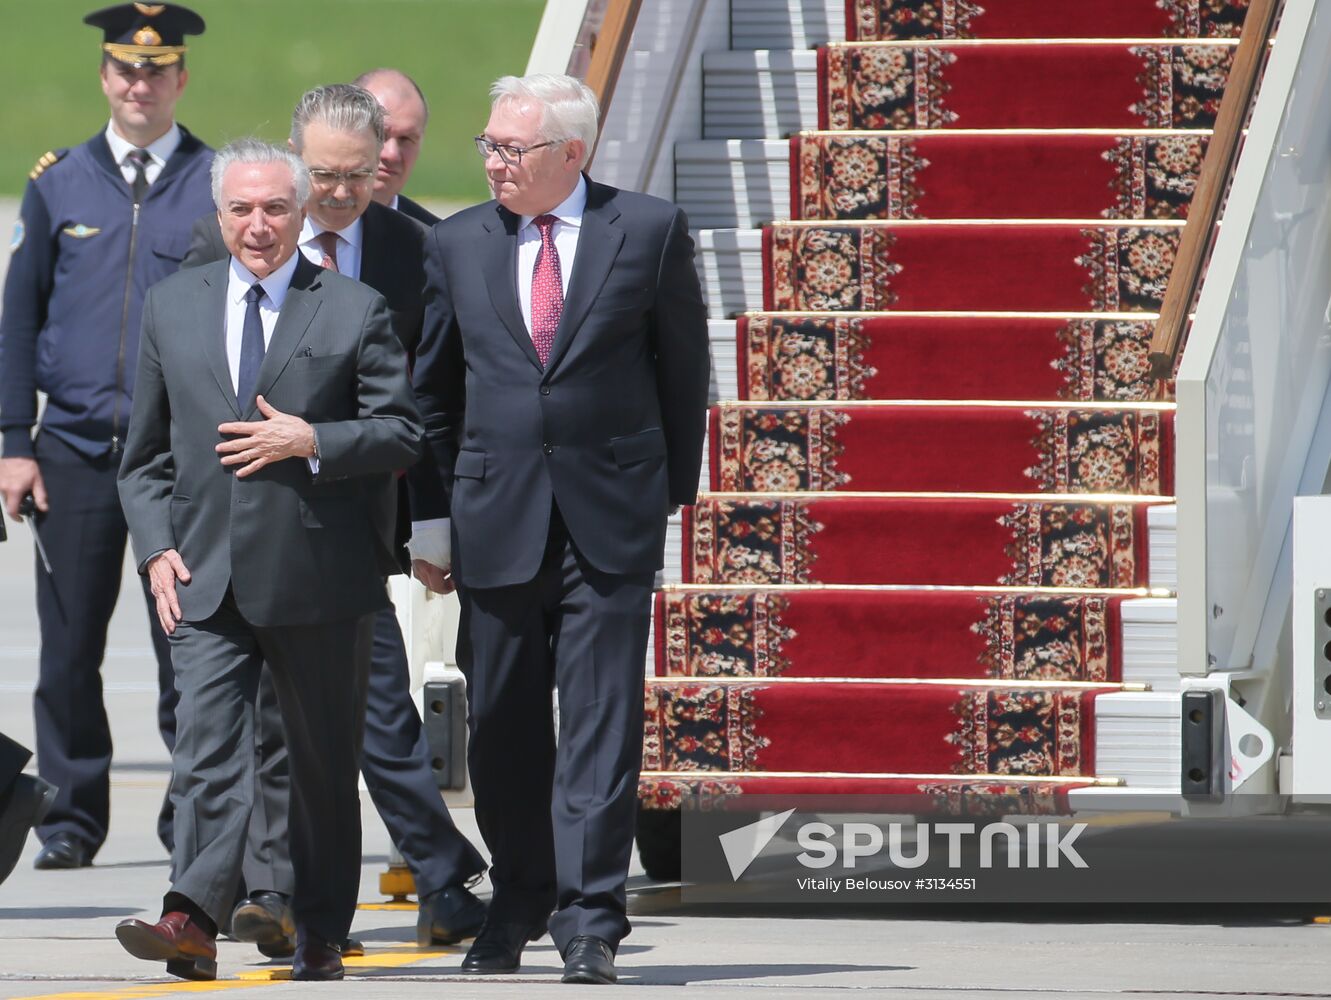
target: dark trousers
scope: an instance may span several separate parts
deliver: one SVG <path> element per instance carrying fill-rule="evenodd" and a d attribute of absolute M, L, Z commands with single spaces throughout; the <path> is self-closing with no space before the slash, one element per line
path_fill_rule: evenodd
<path fill-rule="evenodd" d="M 119 593 L 127 534 L 116 485 L 119 456 L 88 457 L 49 433 L 40 433 L 35 444 L 36 456 L 49 498 L 50 511 L 37 518 L 37 527 L 52 565 L 52 576 L 36 557 L 36 592 L 41 641 L 38 681 L 34 701 L 37 759 L 40 776 L 58 787 L 56 801 L 37 832 L 44 842 L 57 833 L 74 836 L 95 853 L 106 837 L 109 820 L 109 774 L 112 752 L 111 733 L 103 701 L 101 670 L 108 627 Z M 158 728 L 168 749 L 174 747 L 176 694 L 168 644 L 157 620 L 146 576 L 141 579 L 148 610 L 150 632 L 158 666 Z M 173 841 L 169 799 L 158 816 L 158 836 L 169 849 Z"/>
<path fill-rule="evenodd" d="M 625 892 L 636 814 L 637 780 L 641 764 L 644 669 L 653 574 L 617 575 L 598 572 L 576 551 L 556 511 L 539 575 L 525 584 L 496 588 L 462 588 L 458 661 L 468 683 L 469 761 L 478 824 L 492 855 L 493 919 L 532 923 L 557 910 L 548 925 L 561 954 L 576 935 L 595 935 L 615 945 L 629 932 Z M 558 691 L 559 727 L 557 749 L 552 716 L 552 687 Z"/>
<path fill-rule="evenodd" d="M 423 897 L 452 884 L 458 884 L 485 870 L 484 859 L 454 825 L 431 773 L 429 751 L 421 720 L 410 694 L 409 664 L 396 613 L 391 606 L 374 615 L 372 656 L 367 694 L 361 769 L 372 799 L 392 839 L 413 873 L 418 895 Z M 259 688 L 258 780 L 244 871 L 246 889 L 291 892 L 290 854 L 286 835 L 286 795 L 289 782 L 279 712 L 268 670 Z"/>
<path fill-rule="evenodd" d="M 171 794 L 177 821 L 171 892 L 185 896 L 221 926 L 230 910 L 245 851 L 255 777 L 255 704 L 262 666 L 268 664 L 281 713 L 291 770 L 290 823 L 295 918 L 299 929 L 336 944 L 345 939 L 354 915 L 360 878 L 361 842 L 357 781 L 366 679 L 370 656 L 372 617 L 310 626 L 255 627 L 242 618 L 229 591 L 219 610 L 203 622 L 183 622 L 170 639 L 180 697 Z"/>

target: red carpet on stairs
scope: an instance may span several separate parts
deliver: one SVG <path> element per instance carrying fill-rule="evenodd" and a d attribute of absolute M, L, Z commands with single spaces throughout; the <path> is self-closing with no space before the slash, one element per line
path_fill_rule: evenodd
<path fill-rule="evenodd" d="M 792 218 L 809 220 L 982 219 L 1185 219 L 1209 136 L 1207 131 L 1157 133 L 1055 132 L 943 132 L 805 133 L 791 138 Z"/>
<path fill-rule="evenodd" d="M 793 315 L 754 314 L 738 318 L 737 331 L 741 397 L 750 400 L 995 399 L 1081 401 L 1143 401 L 1154 399 L 1158 382 L 1150 377 L 1149 342 L 1154 328 L 1153 318 L 1039 316 L 864 314 Z"/>
<path fill-rule="evenodd" d="M 866 491 L 1102 493 L 1160 495 L 1172 492 L 1172 455 L 1162 450 L 1172 431 L 1172 412 L 1167 407 L 1079 409 L 1046 405 L 926 405 L 865 403 L 831 406 L 815 404 L 777 406 L 725 405 L 712 409 L 710 432 L 712 490 L 725 492 Z"/>
<path fill-rule="evenodd" d="M 1176 222 L 1151 224 L 1050 222 L 987 223 L 927 222 L 777 223 L 763 229 L 764 309 L 775 311 L 850 311 L 897 310 L 1091 312 L 1158 311 L 1182 230 Z"/>
<path fill-rule="evenodd" d="M 753 794 L 924 796 L 905 811 L 980 815 L 1067 812 L 1071 790 L 1115 779 L 1096 772 L 1095 702 L 1124 689 L 1123 606 L 1149 586 L 1148 511 L 1173 499 L 1173 422 L 1172 385 L 1151 378 L 1147 349 L 1248 4 L 1241 0 L 846 0 L 847 40 L 818 49 L 819 129 L 790 138 L 791 218 L 762 228 L 763 311 L 738 317 L 739 397 L 712 409 L 708 456 L 712 490 L 683 512 L 683 582 L 657 593 L 640 799 L 648 808 L 731 808 Z"/>
<path fill-rule="evenodd" d="M 1237 41 L 1228 39 L 1184 44 L 1166 41 L 1036 41 L 857 43 L 835 44 L 819 49 L 819 128 L 833 130 L 972 128 L 1018 128 L 1205 129 L 1213 126 Z"/>
<path fill-rule="evenodd" d="M 1084 738 L 1092 724 L 1096 689 L 1049 686 L 1034 688 L 845 681 L 805 683 L 799 681 L 714 683 L 660 678 L 647 684 L 643 768 L 656 771 L 847 771 L 1075 776 L 1093 771 L 1092 745 Z"/>
<path fill-rule="evenodd" d="M 934 38 L 1055 38 L 1236 37 L 1239 33 L 1249 0 L 847 0 L 847 38 L 853 40 L 900 40 Z"/>
<path fill-rule="evenodd" d="M 685 582 L 705 584 L 798 584 L 821 583 L 1103 588 L 1147 586 L 1146 530 L 1148 502 L 970 496 L 864 496 L 831 494 L 811 497 L 761 495 L 727 498 L 722 494 L 708 494 L 685 512 Z"/>
<path fill-rule="evenodd" d="M 975 679 L 1113 682 L 1121 679 L 1120 615 L 1121 593 L 1072 594 L 870 589 L 731 589 L 670 588 L 655 595 L 656 673 L 676 677 L 820 677 L 833 669 L 838 677 L 869 678 Z"/>

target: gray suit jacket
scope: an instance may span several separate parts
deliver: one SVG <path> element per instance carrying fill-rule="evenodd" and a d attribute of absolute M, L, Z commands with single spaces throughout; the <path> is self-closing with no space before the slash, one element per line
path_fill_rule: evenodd
<path fill-rule="evenodd" d="M 178 592 L 186 621 L 210 617 L 231 585 L 239 611 L 255 626 L 305 625 L 356 618 L 387 604 L 382 577 L 393 569 L 394 470 L 411 465 L 419 456 L 422 429 L 412 399 L 404 351 L 390 329 L 383 297 L 361 284 L 300 260 L 259 373 L 257 389 L 276 409 L 299 416 L 314 425 L 320 455 L 319 474 L 313 477 L 305 460 L 287 459 L 240 480 L 221 464 L 215 450 L 220 422 L 262 419 L 252 404 L 242 413 L 234 391 L 225 351 L 225 305 L 229 260 L 179 272 L 150 289 L 146 299 L 131 427 L 119 476 L 120 494 L 141 572 L 148 557 L 167 548 L 178 549 L 193 579 Z"/>

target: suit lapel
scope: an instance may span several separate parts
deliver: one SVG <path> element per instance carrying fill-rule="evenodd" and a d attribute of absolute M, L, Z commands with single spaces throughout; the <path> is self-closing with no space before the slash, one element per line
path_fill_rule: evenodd
<path fill-rule="evenodd" d="M 547 370 L 555 368 L 565 354 L 603 286 L 625 238 L 625 232 L 612 224 L 620 214 L 613 204 L 612 189 L 588 181 L 587 201 L 578 238 L 578 244 L 559 325 L 557 329 Z"/>
<path fill-rule="evenodd" d="M 287 365 L 310 325 L 319 307 L 319 297 L 316 293 L 320 286 L 321 269 L 298 252 L 298 262 L 256 380 L 256 395 L 266 395 Z M 252 419 L 258 411 L 254 401 L 249 400 L 245 419 Z"/>
<path fill-rule="evenodd" d="M 517 259 L 517 229 L 520 217 L 496 205 L 496 216 L 484 224 L 489 233 L 480 251 L 484 254 L 482 265 L 491 302 L 498 316 L 519 347 L 537 369 L 541 369 L 540 361 L 521 313 L 516 285 Z"/>
<path fill-rule="evenodd" d="M 384 252 L 385 247 L 383 230 L 380 225 L 381 220 L 380 211 L 392 211 L 372 202 L 362 217 L 360 268 L 359 281 L 378 291 L 382 291 L 387 285 L 386 279 L 391 277 L 389 269 L 391 253 Z"/>
<path fill-rule="evenodd" d="M 203 326 L 204 340 L 204 353 L 210 370 L 226 400 L 236 416 L 240 417 L 240 408 L 235 391 L 226 352 L 226 329 L 227 307 L 226 296 L 230 266 L 230 256 L 214 265 L 203 269 L 202 274 L 208 299 L 201 314 L 211 319 Z"/>

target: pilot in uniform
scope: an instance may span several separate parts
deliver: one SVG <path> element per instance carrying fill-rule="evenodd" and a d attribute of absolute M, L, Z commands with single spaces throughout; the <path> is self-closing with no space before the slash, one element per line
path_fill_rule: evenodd
<path fill-rule="evenodd" d="M 176 271 L 187 249 L 192 222 L 213 210 L 210 189 L 211 150 L 174 121 L 174 106 L 186 83 L 185 36 L 203 33 L 204 21 L 180 5 L 131 3 L 101 9 L 83 20 L 103 32 L 101 81 L 112 114 L 108 125 L 82 144 L 42 155 L 31 172 L 12 239 L 0 324 L 0 492 L 11 518 L 27 494 L 35 499 L 37 529 L 50 559 L 50 572 L 37 560 L 37 598 L 41 644 L 35 712 L 38 773 L 60 791 L 37 832 L 43 843 L 37 868 L 74 868 L 89 864 L 107 835 L 111 733 L 102 699 L 101 661 L 120 584 L 127 532 L 115 484 L 131 406 L 143 299 L 148 287 Z M 176 698 L 169 652 L 143 578 L 159 680 L 158 725 L 169 749 L 174 743 Z M 171 845 L 170 804 L 164 804 L 157 828 L 164 843 Z M 38 423 L 37 392 L 48 398 Z"/>

